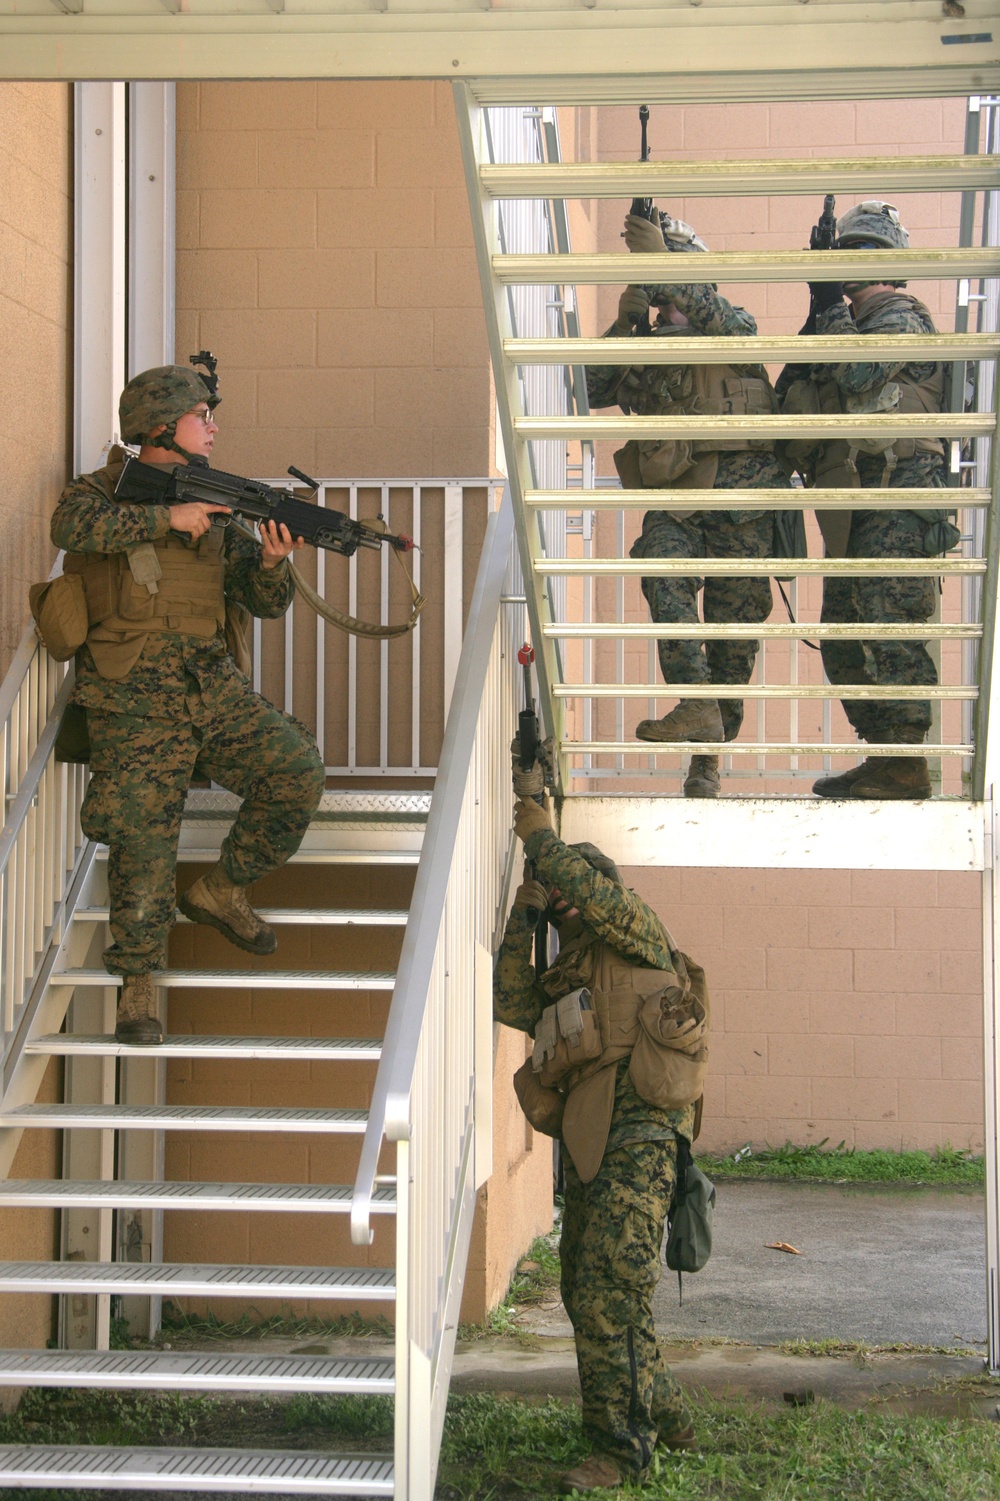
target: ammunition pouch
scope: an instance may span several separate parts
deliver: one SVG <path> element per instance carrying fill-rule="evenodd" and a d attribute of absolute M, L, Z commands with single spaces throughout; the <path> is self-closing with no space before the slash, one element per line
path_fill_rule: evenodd
<path fill-rule="evenodd" d="M 571 1072 L 600 1057 L 602 1052 L 601 1037 L 592 1007 L 590 991 L 581 987 L 545 1008 L 535 1029 L 532 1065 L 542 1087 L 555 1087 L 564 1081 Z"/>

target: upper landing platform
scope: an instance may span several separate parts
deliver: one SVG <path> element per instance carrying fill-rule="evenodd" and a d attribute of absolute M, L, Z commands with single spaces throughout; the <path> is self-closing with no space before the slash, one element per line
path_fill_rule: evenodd
<path fill-rule="evenodd" d="M 915 802 L 856 803 L 807 797 L 688 799 L 681 797 L 637 797 L 576 794 L 562 802 L 560 833 L 569 843 L 586 840 L 612 852 L 620 865 L 732 868 L 859 869 L 956 871 L 982 870 L 988 863 L 988 831 L 992 826 L 992 805 L 953 798 Z"/>

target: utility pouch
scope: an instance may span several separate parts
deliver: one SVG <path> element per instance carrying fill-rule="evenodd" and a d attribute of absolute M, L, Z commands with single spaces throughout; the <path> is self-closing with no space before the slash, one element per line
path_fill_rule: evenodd
<path fill-rule="evenodd" d="M 642 488 L 669 487 L 690 470 L 694 462 L 694 455 L 691 441 L 672 439 L 638 440 L 638 464 Z"/>
<path fill-rule="evenodd" d="M 792 511 L 779 509 L 774 511 L 772 556 L 782 558 L 796 558 L 808 556 L 808 547 L 803 512 L 799 510 Z M 796 575 L 776 575 L 780 582 L 785 582 Z"/>
<path fill-rule="evenodd" d="M 248 609 L 234 601 L 226 600 L 224 634 L 227 647 L 238 669 L 245 677 L 249 678 L 252 670 L 251 631 L 252 616 Z"/>
<path fill-rule="evenodd" d="M 530 1125 L 538 1132 L 560 1139 L 565 1103 L 563 1096 L 556 1089 L 544 1087 L 540 1082 L 530 1057 L 513 1075 L 513 1084 L 519 1104 Z"/>
<path fill-rule="evenodd" d="M 681 1135 L 678 1139 L 677 1176 L 674 1198 L 668 1215 L 668 1232 L 665 1251 L 666 1266 L 677 1273 L 680 1287 L 680 1274 L 698 1272 L 706 1265 L 712 1250 L 713 1224 L 716 1188 L 693 1161 L 689 1142 Z"/>
<path fill-rule="evenodd" d="M 649 1104 L 668 1110 L 680 1109 L 695 1102 L 703 1094 L 708 1062 L 709 1004 L 704 970 L 686 955 L 678 951 L 673 954 L 679 983 L 646 997 L 639 1014 L 639 1029 L 630 1060 L 630 1076 L 638 1094 Z"/>
<path fill-rule="evenodd" d="M 59 726 L 54 747 L 54 759 L 59 763 L 88 765 L 92 757 L 86 708 L 71 701 L 66 707 Z"/>
<path fill-rule="evenodd" d="M 51 655 L 58 661 L 68 660 L 85 643 L 88 632 L 88 617 L 84 585 L 79 575 L 65 573 L 54 579 L 32 585 L 29 590 L 29 604 L 38 635 Z"/>
<path fill-rule="evenodd" d="M 574 1070 L 600 1057 L 602 1050 L 600 1033 L 592 1007 L 590 991 L 583 986 L 545 1008 L 535 1031 L 535 1041 L 531 1063 L 542 1088 L 551 1088 L 559 1084 Z"/>
<path fill-rule="evenodd" d="M 639 459 L 639 443 L 635 440 L 629 440 L 624 446 L 613 454 L 613 460 L 623 488 L 628 490 L 644 488 Z"/>

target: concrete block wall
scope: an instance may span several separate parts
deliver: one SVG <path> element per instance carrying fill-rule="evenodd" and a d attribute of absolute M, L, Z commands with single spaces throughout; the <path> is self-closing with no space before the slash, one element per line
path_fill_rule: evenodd
<path fill-rule="evenodd" d="M 57 496 L 68 477 L 70 445 L 72 178 L 72 95 L 67 84 L 2 82 L 0 86 L 0 470 L 3 474 L 0 500 L 0 682 L 30 620 L 27 598 L 29 584 L 48 575 L 54 555 L 48 536 L 48 521 Z M 57 1253 L 57 1222 L 52 1211 L 12 1210 L 0 1217 L 0 1259 L 44 1259 Z M 52 1334 L 53 1300 L 31 1296 L 0 1299 L 0 1346 L 41 1347 Z M 51 1131 L 24 1134 L 12 1168 L 12 1177 L 59 1176 L 59 1135 Z M 47 1071 L 39 1100 L 59 1099 L 62 1066 L 53 1063 Z M 16 1394 L 0 1397 L 4 1406 Z"/>
<path fill-rule="evenodd" d="M 772 870 L 632 869 L 624 877 L 660 914 L 679 945 L 706 968 L 712 1007 L 712 1044 L 702 1143 L 709 1150 L 816 1143 L 897 1150 L 943 1146 L 983 1150 L 981 879 L 974 873 Z"/>
<path fill-rule="evenodd" d="M 1 681 L 29 620 L 27 593 L 29 583 L 47 576 L 55 553 L 48 539 L 48 521 L 57 496 L 68 478 L 70 447 L 72 180 L 72 94 L 68 84 L 1 82 L 0 87 L 0 469 L 4 477 L 0 498 L 0 671 Z"/>
<path fill-rule="evenodd" d="M 483 313 L 451 91 L 446 85 L 422 82 L 214 82 L 178 86 L 178 354 L 208 346 L 219 356 L 224 401 L 216 455 L 220 466 L 260 475 L 283 475 L 289 463 L 321 476 L 438 477 L 485 475 L 492 472 L 494 409 Z"/>

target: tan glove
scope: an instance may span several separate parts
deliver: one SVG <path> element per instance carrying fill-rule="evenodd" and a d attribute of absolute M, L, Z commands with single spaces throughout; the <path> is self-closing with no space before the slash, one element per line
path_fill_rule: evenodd
<path fill-rule="evenodd" d="M 548 894 L 545 888 L 538 880 L 526 879 L 519 886 L 513 900 L 513 908 L 534 911 L 536 916 L 546 909 L 549 899 Z"/>
<path fill-rule="evenodd" d="M 650 303 L 650 299 L 646 290 L 640 286 L 630 286 L 625 288 L 619 300 L 618 314 L 615 327 L 624 334 L 630 333 L 635 323 L 639 322 L 647 315 Z"/>
<path fill-rule="evenodd" d="M 632 253 L 665 253 L 667 249 L 660 226 L 640 216 L 630 214 L 626 216 L 624 235 L 627 247 Z"/>
<path fill-rule="evenodd" d="M 552 830 L 551 818 L 546 808 L 531 799 L 517 801 L 515 805 L 514 814 L 514 833 L 524 843 L 533 833 L 543 830 Z"/>

